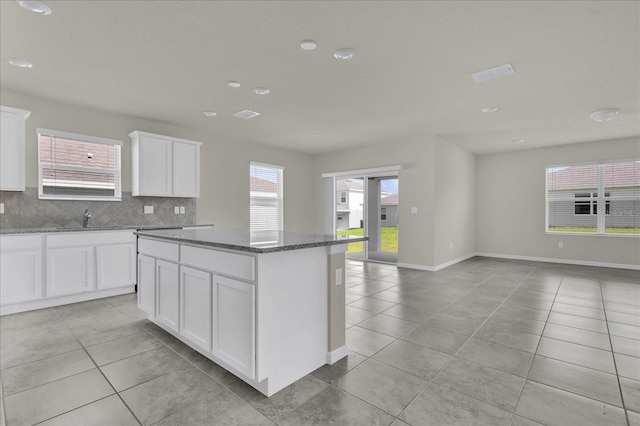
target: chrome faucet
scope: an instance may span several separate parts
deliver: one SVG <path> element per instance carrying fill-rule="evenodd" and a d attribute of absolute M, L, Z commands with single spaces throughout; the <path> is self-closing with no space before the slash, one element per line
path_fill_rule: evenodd
<path fill-rule="evenodd" d="M 83 228 L 87 228 L 89 226 L 89 222 L 92 217 L 89 213 L 88 209 L 86 209 L 83 215 Z"/>

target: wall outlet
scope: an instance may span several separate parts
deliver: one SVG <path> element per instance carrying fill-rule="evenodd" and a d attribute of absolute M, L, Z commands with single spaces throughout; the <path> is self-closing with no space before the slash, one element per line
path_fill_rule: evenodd
<path fill-rule="evenodd" d="M 5 210 L 4 207 L 4 203 L 0 203 L 0 214 L 4 214 Z"/>
<path fill-rule="evenodd" d="M 154 207 L 152 206 L 144 206 L 144 214 L 153 214 L 154 212 Z"/>
<path fill-rule="evenodd" d="M 564 247 L 564 243 L 562 242 L 558 242 L 558 248 L 562 248 Z"/>
<path fill-rule="evenodd" d="M 185 206 L 180 206 L 179 210 L 180 212 L 180 214 L 185 214 Z"/>
<path fill-rule="evenodd" d="M 453 243 L 450 243 L 450 249 L 453 250 Z"/>
<path fill-rule="evenodd" d="M 174 206 L 174 214 L 178 214 L 180 213 L 180 209 L 179 206 Z"/>
<path fill-rule="evenodd" d="M 411 207 L 411 214 L 418 214 L 418 207 Z"/>
<path fill-rule="evenodd" d="M 338 286 L 343 284 L 343 279 L 342 277 L 343 273 L 343 269 L 341 268 L 337 268 L 335 271 L 335 285 Z"/>

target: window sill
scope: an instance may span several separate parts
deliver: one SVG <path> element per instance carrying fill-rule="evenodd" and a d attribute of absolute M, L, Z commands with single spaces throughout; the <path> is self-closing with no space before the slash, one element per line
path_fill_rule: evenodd
<path fill-rule="evenodd" d="M 640 234 L 628 234 L 606 233 L 604 234 L 580 232 L 555 232 L 545 231 L 545 234 L 550 235 L 556 235 L 560 236 L 569 235 L 574 236 L 608 237 L 639 238 Z"/>

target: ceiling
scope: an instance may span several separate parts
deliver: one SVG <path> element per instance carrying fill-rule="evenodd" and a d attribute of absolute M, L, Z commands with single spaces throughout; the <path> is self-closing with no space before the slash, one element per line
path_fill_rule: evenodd
<path fill-rule="evenodd" d="M 479 154 L 640 135 L 640 1 L 190 1 L 46 1 L 54 13 L 48 16 L 35 15 L 9 0 L 0 0 L 0 56 L 22 58 L 33 63 L 33 69 L 18 69 L 1 60 L 0 87 L 87 107 L 196 129 L 216 140 L 253 142 L 315 154 L 378 143 L 433 139 L 435 134 Z M 513 66 L 515 74 L 476 84 L 469 74 L 507 63 Z M 587 114 L 603 108 L 620 108 L 619 117 L 607 123 L 594 123 Z M 337 61 L 332 52 L 345 46 L 356 50 L 352 61 Z M 262 115 L 245 121 L 230 115 L 245 108 L 257 111 Z M 303 51 L 298 44 L 307 38 L 318 42 L 314 51 Z M 255 95 L 253 87 L 269 87 L 270 95 Z M 486 106 L 500 107 L 495 113 L 481 113 Z M 231 79 L 241 83 L 240 89 L 226 86 Z M 204 117 L 202 111 L 217 111 L 218 117 Z"/>

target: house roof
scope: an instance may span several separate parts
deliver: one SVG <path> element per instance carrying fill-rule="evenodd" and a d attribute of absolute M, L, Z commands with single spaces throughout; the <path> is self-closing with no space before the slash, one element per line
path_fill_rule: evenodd
<path fill-rule="evenodd" d="M 275 193 L 278 189 L 276 183 L 266 180 L 258 178 L 254 176 L 250 176 L 250 191 L 257 192 L 271 192 Z"/>
<path fill-rule="evenodd" d="M 585 189 L 598 187 L 598 166 L 593 164 L 581 165 L 552 168 L 548 169 L 547 174 L 548 187 L 552 190 Z M 638 188 L 640 180 L 640 161 L 630 161 L 626 162 L 605 163 L 604 182 L 605 188 L 625 187 L 634 186 Z"/>
<path fill-rule="evenodd" d="M 336 187 L 338 191 L 349 191 L 347 190 L 363 191 L 363 184 L 348 180 L 341 179 L 336 181 Z"/>
<path fill-rule="evenodd" d="M 381 205 L 397 205 L 398 203 L 398 194 L 392 194 L 388 196 L 381 199 Z"/>

